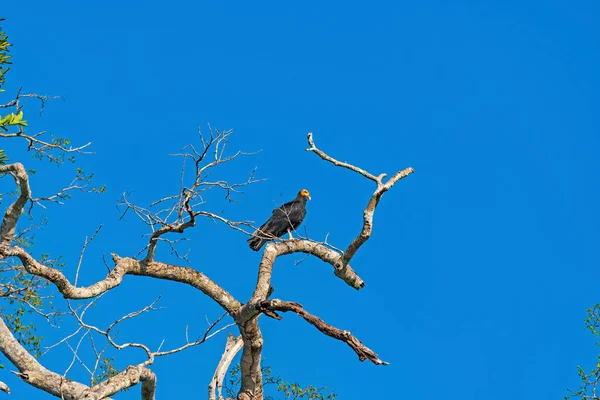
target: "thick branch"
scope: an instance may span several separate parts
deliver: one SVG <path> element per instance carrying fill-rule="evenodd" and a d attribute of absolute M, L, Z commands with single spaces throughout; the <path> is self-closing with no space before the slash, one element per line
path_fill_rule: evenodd
<path fill-rule="evenodd" d="M 142 396 L 142 400 L 155 400 L 156 383 L 157 379 L 155 374 L 150 370 L 146 368 L 143 368 L 140 377 L 141 382 L 142 380 L 142 390 L 141 388 Z"/>
<path fill-rule="evenodd" d="M 147 368 L 137 365 L 139 366 L 130 366 L 124 371 L 114 376 L 91 389 L 89 396 L 93 393 L 96 397 L 90 397 L 88 398 L 104 399 L 122 390 L 133 386 L 142 381 L 142 400 L 155 400 L 156 377 L 154 373 Z"/>
<path fill-rule="evenodd" d="M 9 247 L 14 237 L 17 223 L 19 218 L 22 213 L 24 207 L 31 195 L 31 192 L 28 181 L 28 176 L 23 165 L 20 163 L 8 164 L 0 167 L 0 173 L 10 173 L 15 178 L 20 190 L 19 196 L 14 203 L 9 206 L 4 216 L 0 230 L 0 248 L 5 249 Z"/>
<path fill-rule="evenodd" d="M 175 281 L 188 284 L 198 289 L 221 305 L 228 313 L 232 314 L 240 308 L 240 303 L 232 297 L 229 293 L 203 274 L 189 267 L 177 266 L 159 262 L 152 262 L 148 263 L 131 258 L 121 258 L 113 253 L 116 266 L 104 279 L 87 287 L 74 287 L 60 270 L 48 267 L 40 263 L 20 247 L 15 246 L 0 252 L 1 255 L 18 257 L 27 271 L 32 274 L 40 276 L 53 283 L 66 299 L 82 299 L 95 297 L 119 285 L 126 274 L 135 275 Z"/>
<path fill-rule="evenodd" d="M 243 342 L 243 350 L 240 362 L 241 372 L 241 386 L 236 400 L 263 400 L 262 370 L 261 365 L 262 350 L 264 341 L 256 317 L 242 324 L 238 324 Z"/>
<path fill-rule="evenodd" d="M 289 312 L 294 312 L 322 332 L 327 335 L 348 344 L 355 352 L 359 356 L 360 361 L 369 360 L 377 365 L 388 365 L 389 363 L 383 361 L 371 350 L 365 346 L 355 337 L 348 331 L 338 329 L 326 323 L 319 318 L 305 311 L 300 304 L 292 302 L 287 302 L 276 299 L 261 302 L 260 306 L 262 310 Z"/>
<path fill-rule="evenodd" d="M 48 370 L 41 365 L 18 341 L 7 326 L 2 318 L 0 318 L 0 350 L 20 372 L 16 374 L 24 381 L 35 387 L 40 389 L 57 397 L 67 400 L 77 400 L 85 398 L 86 391 L 90 389 L 82 384 L 65 378 L 58 374 Z M 96 399 L 93 396 L 88 399 Z"/>
<path fill-rule="evenodd" d="M 283 255 L 298 253 L 303 253 L 310 254 L 333 266 L 335 275 L 352 287 L 358 290 L 365 286 L 364 282 L 355 272 L 349 264 L 342 265 L 340 254 L 318 242 L 307 240 L 292 239 L 281 242 L 272 242 L 267 244 L 263 253 L 259 268 L 258 278 L 254 293 L 252 297 L 248 303 L 244 304 L 234 316 L 236 322 L 239 326 L 256 317 L 260 313 L 259 306 L 263 300 L 267 300 L 271 286 L 272 271 L 276 258 Z"/>
<path fill-rule="evenodd" d="M 96 400 L 105 399 L 121 390 L 128 388 L 142 381 L 142 400 L 154 400 L 154 395 L 156 384 L 156 377 L 150 370 L 141 366 L 131 366 L 121 373 L 92 388 L 75 381 L 70 380 L 63 376 L 44 368 L 17 340 L 0 317 L 0 350 L 19 371 L 16 375 L 29 384 L 64 400 Z"/>
<path fill-rule="evenodd" d="M 320 243 L 309 240 L 292 239 L 281 242 L 271 242 L 265 247 L 260 264 L 257 284 L 252 300 L 263 300 L 267 298 L 267 293 L 269 289 L 272 273 L 272 268 L 277 257 L 284 255 L 296 253 L 303 253 L 312 255 L 333 266 L 335 275 L 352 287 L 358 290 L 364 287 L 364 282 L 347 263 L 344 267 L 340 263 L 340 254 Z"/>
<path fill-rule="evenodd" d="M 208 388 L 209 400 L 217 400 L 217 395 L 219 400 L 223 400 L 222 391 L 222 385 L 231 363 L 237 354 L 243 347 L 243 341 L 241 336 L 236 337 L 230 334 L 227 339 L 225 350 L 218 364 Z"/>
<path fill-rule="evenodd" d="M 263 390 L 262 383 L 262 373 L 260 363 L 263 343 L 263 339 L 258 325 L 257 318 L 261 311 L 259 305 L 268 298 L 270 291 L 270 284 L 274 262 L 278 256 L 300 252 L 311 254 L 334 266 L 334 273 L 351 286 L 359 289 L 365 285 L 348 264 L 342 266 L 339 261 L 340 254 L 320 243 L 308 240 L 301 240 L 295 239 L 276 243 L 272 242 L 266 245 L 260 265 L 258 279 L 254 294 L 249 302 L 242 307 L 234 317 L 240 329 L 244 343 L 244 348 L 241 361 L 242 385 L 238 396 L 238 400 L 262 399 Z"/>

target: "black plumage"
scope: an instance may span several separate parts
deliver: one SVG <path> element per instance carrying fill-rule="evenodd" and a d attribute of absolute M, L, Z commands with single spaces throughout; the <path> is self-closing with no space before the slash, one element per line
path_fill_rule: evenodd
<path fill-rule="evenodd" d="M 280 237 L 286 233 L 289 233 L 291 239 L 291 231 L 297 229 L 302 222 L 306 214 L 306 206 L 307 200 L 310 200 L 310 194 L 306 189 L 302 189 L 297 195 L 295 199 L 274 210 L 270 218 L 259 228 L 254 232 L 251 238 L 247 240 L 252 250 L 257 251 L 268 241 Z"/>

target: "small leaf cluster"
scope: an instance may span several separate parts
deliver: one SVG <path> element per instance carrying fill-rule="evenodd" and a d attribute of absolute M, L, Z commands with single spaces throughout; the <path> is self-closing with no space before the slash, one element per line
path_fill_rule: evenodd
<path fill-rule="evenodd" d="M 9 71 L 9 67 L 4 66 L 12 63 L 11 60 L 12 56 L 9 55 L 9 47 L 12 46 L 8 41 L 8 36 L 0 26 L 0 92 L 5 92 L 2 88 L 5 83 L 5 74 Z M 0 128 L 6 131 L 8 126 L 27 126 L 27 122 L 23 118 L 23 112 L 20 111 L 16 114 L 12 113 L 4 116 L 0 115 Z M 5 19 L 0 18 L 0 22 Z"/>
<path fill-rule="evenodd" d="M 11 113 L 3 117 L 0 114 L 0 127 L 7 131 L 6 127 L 13 126 L 27 126 L 27 122 L 23 119 L 23 112 L 19 111 L 17 114 Z"/>
<path fill-rule="evenodd" d="M 35 275 L 28 274 L 21 265 L 12 264 L 4 260 L 0 264 L 0 298 L 4 300 L 0 305 L 0 316 L 5 319 L 7 325 L 19 341 L 35 358 L 41 356 L 41 344 L 44 337 L 36 333 L 36 323 L 33 319 L 37 314 L 34 310 L 44 314 L 55 323 L 60 319 L 55 309 L 51 296 L 44 295 L 44 290 L 50 285 L 47 281 Z M 39 261 L 48 267 L 59 268 L 64 267 L 64 262 L 61 258 L 53 259 L 47 254 L 42 254 Z M 18 234 L 15 240 L 17 245 L 26 248 L 33 246 L 36 238 L 32 235 Z"/>
<path fill-rule="evenodd" d="M 263 384 L 266 392 L 269 387 L 275 387 L 277 392 L 272 395 L 266 395 L 264 400 L 295 400 L 299 399 L 314 400 L 333 400 L 337 399 L 337 394 L 326 387 L 318 388 L 311 385 L 304 387 L 297 383 L 292 383 L 285 381 L 280 376 L 274 376 L 270 366 L 262 366 Z M 235 398 L 241 384 L 241 366 L 238 364 L 230 369 L 228 382 L 224 385 L 223 390 L 228 397 Z"/>
<path fill-rule="evenodd" d="M 8 37 L 6 33 L 5 33 L 0 26 L 0 92 L 3 92 L 2 87 L 5 82 L 5 75 L 8 71 L 10 67 L 3 67 L 6 65 L 11 63 L 10 58 L 11 60 L 12 56 L 8 55 L 9 47 L 12 46 L 8 41 Z M 0 18 L 0 22 L 5 20 L 2 18 Z"/>
<path fill-rule="evenodd" d="M 102 356 L 99 360 L 98 368 L 98 372 L 92 377 L 92 386 L 96 385 L 117 375 L 122 372 L 115 367 L 114 358 Z M 127 389 L 123 390 L 126 391 Z"/>
<path fill-rule="evenodd" d="M 593 399 L 594 400 L 600 399 L 596 391 L 598 384 L 600 381 L 600 355 L 597 358 L 595 367 L 587 372 L 583 367 L 577 366 L 578 374 L 581 380 L 581 386 L 576 390 L 568 390 L 568 395 L 564 398 L 567 400 L 574 397 L 583 400 Z M 585 320 L 585 324 L 588 330 L 597 338 L 600 336 L 600 303 L 586 310 L 587 314 Z M 600 342 L 595 343 L 600 347 Z"/>
<path fill-rule="evenodd" d="M 88 174 L 81 167 L 77 167 L 79 168 L 76 168 L 76 180 L 86 183 L 87 185 L 91 185 L 94 177 L 94 173 Z M 106 185 L 101 185 L 103 186 L 96 187 L 92 187 L 92 188 L 88 190 L 93 193 L 104 193 L 106 190 Z"/>
<path fill-rule="evenodd" d="M 34 308 L 40 310 L 53 308 L 52 301 L 41 295 L 40 291 L 48 285 L 46 281 L 36 276 L 32 276 L 25 272 L 22 268 L 17 268 L 11 276 L 8 272 L 3 271 L 0 281 L 0 287 L 2 287 L 1 297 L 7 300 L 0 305 L 0 313 L 10 329 L 19 341 L 30 353 L 36 357 L 41 356 L 41 342 L 44 337 L 37 334 L 35 324 L 30 317 L 33 313 Z"/>

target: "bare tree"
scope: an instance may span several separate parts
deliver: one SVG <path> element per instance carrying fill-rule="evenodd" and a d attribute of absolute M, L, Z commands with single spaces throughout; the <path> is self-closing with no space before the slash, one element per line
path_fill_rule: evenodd
<path fill-rule="evenodd" d="M 342 251 L 324 241 L 317 241 L 297 235 L 291 239 L 270 241 L 264 248 L 258 268 L 257 281 L 250 299 L 236 299 L 223 287 L 192 267 L 173 264 L 156 259 L 157 246 L 167 246 L 180 259 L 187 257 L 179 251 L 178 243 L 185 239 L 186 232 L 195 226 L 199 218 L 207 218 L 244 235 L 251 235 L 255 228 L 251 221 L 234 221 L 216 212 L 206 209 L 204 196 L 207 191 L 223 191 L 228 198 L 248 185 L 258 182 L 252 170 L 244 181 L 232 183 L 226 180 L 214 180 L 211 173 L 222 164 L 229 163 L 248 153 L 240 152 L 229 153 L 227 148 L 232 132 L 210 129 L 207 136 L 198 131 L 199 144 L 186 146 L 177 156 L 183 158 L 178 192 L 158 199 L 147 206 L 136 205 L 125 193 L 120 203 L 122 214 L 132 213 L 148 226 L 147 244 L 137 254 L 128 256 L 112 253 L 112 265 L 104 278 L 88 286 L 78 286 L 81 263 L 86 248 L 100 231 L 101 227 L 85 241 L 73 281 L 53 264 L 53 260 L 35 258 L 24 244 L 17 228 L 24 216 L 37 206 L 50 202 L 60 203 L 72 191 L 101 192 L 103 188 L 94 188 L 85 174 L 78 170 L 74 181 L 50 196 L 33 197 L 29 182 L 29 174 L 22 162 L 0 164 L 0 175 L 6 179 L 12 176 L 16 185 L 16 198 L 6 209 L 0 229 L 0 258 L 4 273 L 14 273 L 2 288 L 5 297 L 11 296 L 26 305 L 28 297 L 22 294 L 23 287 L 33 288 L 34 296 L 42 296 L 37 286 L 50 284 L 67 300 L 67 309 L 47 311 L 29 301 L 30 306 L 51 323 L 57 315 L 67 315 L 77 321 L 77 328 L 58 342 L 48 347 L 47 352 L 58 346 L 67 346 L 73 356 L 65 371 L 51 371 L 41 364 L 18 336 L 5 315 L 0 320 L 0 350 L 16 368 L 22 381 L 62 399 L 104 399 L 141 382 L 142 400 L 154 399 L 157 380 L 151 368 L 155 360 L 196 346 L 234 325 L 240 334 L 228 337 L 225 349 L 212 377 L 206 377 L 209 400 L 224 399 L 222 390 L 225 374 L 236 356 L 241 350 L 239 400 L 263 400 L 263 373 L 261 359 L 264 342 L 259 325 L 259 317 L 263 314 L 270 318 L 281 319 L 280 313 L 289 312 L 297 315 L 326 335 L 345 343 L 356 353 L 360 361 L 367 360 L 378 365 L 388 364 L 348 331 L 333 326 L 306 310 L 299 303 L 271 298 L 273 266 L 278 257 L 298 253 L 318 258 L 332 266 L 335 278 L 358 290 L 366 285 L 350 265 L 354 256 L 371 235 L 375 210 L 383 195 L 399 181 L 413 172 L 412 168 L 403 169 L 386 180 L 386 174 L 374 175 L 352 164 L 338 161 L 317 147 L 310 132 L 307 136 L 308 152 L 315 154 L 327 163 L 343 168 L 374 182 L 375 188 L 362 214 L 363 227 L 357 236 Z M 158 300 L 139 310 L 124 315 L 105 327 L 97 326 L 87 320 L 86 311 L 102 296 L 121 284 L 127 276 L 141 276 L 177 282 L 194 287 L 222 307 L 223 315 L 211 323 L 207 330 L 191 341 L 186 331 L 186 341 L 178 347 L 169 349 L 155 349 L 143 343 L 121 342 L 113 332 L 120 323 L 156 309 Z M 19 92 L 15 98 L 0 108 L 15 108 L 14 118 L 5 120 L 0 138 L 23 140 L 34 154 L 54 162 L 87 152 L 90 143 L 72 148 L 67 140 L 46 139 L 46 132 L 31 134 L 26 132 L 21 108 L 23 99 L 36 98 L 44 102 L 48 98 Z M 116 349 L 137 348 L 145 353 L 145 361 L 130 365 L 123 371 L 112 370 L 104 355 L 108 346 Z M 77 382 L 67 377 L 74 363 L 81 364 L 90 374 L 90 383 Z M 90 345 L 96 357 L 90 362 L 80 357 L 80 346 Z M 10 389 L 0 381 L 0 389 L 8 393 Z M 101 379 L 98 373 L 102 368 L 106 372 Z"/>

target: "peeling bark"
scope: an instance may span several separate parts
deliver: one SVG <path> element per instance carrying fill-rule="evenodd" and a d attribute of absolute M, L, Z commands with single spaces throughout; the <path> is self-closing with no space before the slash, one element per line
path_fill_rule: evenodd
<path fill-rule="evenodd" d="M 263 344 L 263 338 L 259 327 L 257 318 L 254 318 L 239 326 L 243 342 L 243 351 L 240 363 L 242 379 L 240 391 L 237 396 L 237 400 L 263 400 L 262 372 L 261 365 L 261 360 Z"/>

